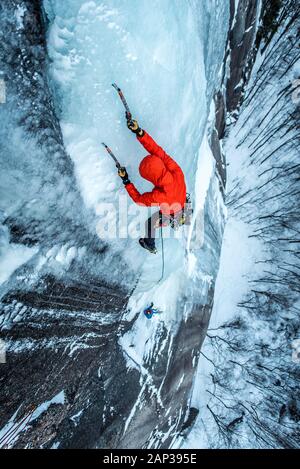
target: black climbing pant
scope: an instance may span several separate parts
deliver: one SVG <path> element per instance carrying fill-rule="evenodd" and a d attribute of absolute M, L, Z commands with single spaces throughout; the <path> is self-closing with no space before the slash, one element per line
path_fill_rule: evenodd
<path fill-rule="evenodd" d="M 146 244 L 152 248 L 156 247 L 155 246 L 155 230 L 159 228 L 163 225 L 169 223 L 169 217 L 165 217 L 160 211 L 157 212 L 155 212 L 152 216 L 148 218 L 145 224 L 145 239 L 144 237 Z"/>

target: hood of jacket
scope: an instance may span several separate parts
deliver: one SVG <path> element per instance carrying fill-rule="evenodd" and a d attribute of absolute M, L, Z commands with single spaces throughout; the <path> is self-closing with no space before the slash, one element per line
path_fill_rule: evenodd
<path fill-rule="evenodd" d="M 171 173 L 166 168 L 163 161 L 158 156 L 152 155 L 147 155 L 141 162 L 139 168 L 140 175 L 145 179 L 152 183 L 157 187 L 162 187 L 173 183 L 173 177 Z"/>

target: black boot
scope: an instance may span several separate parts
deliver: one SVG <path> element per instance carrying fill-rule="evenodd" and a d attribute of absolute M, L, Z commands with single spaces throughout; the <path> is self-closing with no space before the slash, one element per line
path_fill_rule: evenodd
<path fill-rule="evenodd" d="M 147 243 L 147 239 L 143 238 L 140 238 L 139 240 L 139 244 L 145 249 L 149 251 L 150 253 L 155 254 L 157 253 L 157 249 L 156 249 L 155 245 L 150 245 Z"/>

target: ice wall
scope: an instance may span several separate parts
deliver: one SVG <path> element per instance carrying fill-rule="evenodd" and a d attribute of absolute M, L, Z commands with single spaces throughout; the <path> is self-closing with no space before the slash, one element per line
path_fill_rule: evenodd
<path fill-rule="evenodd" d="M 191 193 L 195 204 L 203 211 L 207 191 L 214 172 L 214 165 L 212 155 L 206 158 L 207 152 L 200 149 L 205 132 L 213 92 L 219 83 L 221 62 L 227 30 L 228 8 L 223 2 L 156 1 L 152 2 L 126 1 L 94 2 L 45 0 L 44 5 L 50 23 L 48 31 L 48 49 L 51 61 L 49 70 L 53 89 L 59 109 L 65 144 L 74 162 L 77 179 L 86 207 L 94 211 L 96 224 L 102 222 L 99 213 L 99 204 L 112 201 L 120 217 L 119 199 L 122 194 L 126 195 L 112 162 L 100 145 L 102 140 L 108 144 L 127 168 L 130 176 L 141 191 L 148 190 L 152 186 L 138 175 L 138 164 L 145 152 L 127 129 L 123 109 L 111 83 L 116 82 L 122 87 L 134 115 L 140 123 L 180 164 L 185 172 L 188 189 Z M 137 239 L 112 239 L 111 244 L 120 251 L 133 270 L 138 271 L 141 279 L 137 288 L 142 291 L 151 291 L 149 295 L 142 297 L 141 305 L 155 296 L 166 308 L 168 301 L 175 304 L 180 292 L 180 286 L 175 287 L 167 299 L 157 292 L 156 283 L 161 276 L 162 259 L 150 257 L 137 246 Z M 165 240 L 166 262 L 165 278 L 177 272 L 178 276 L 182 274 L 189 233 L 180 240 Z M 196 183 L 195 174 L 202 174 L 200 185 Z M 144 208 L 144 220 L 149 215 Z"/>
<path fill-rule="evenodd" d="M 15 393 L 14 412 L 31 404 L 42 405 L 64 389 L 66 400 L 55 407 L 56 429 L 53 433 L 53 420 L 44 412 L 42 429 L 39 420 L 18 439 L 20 448 L 27 442 L 37 446 L 52 444 L 56 447 L 133 446 L 168 446 L 180 430 L 185 417 L 195 368 L 210 312 L 214 279 L 217 270 L 223 220 L 223 203 L 215 173 L 215 165 L 207 137 L 213 125 L 212 95 L 217 85 L 227 31 L 228 14 L 225 2 L 167 1 L 148 2 L 126 1 L 89 2 L 44 0 L 43 19 L 31 3 L 14 0 L 5 18 L 1 15 L 11 57 L 6 66 L 8 74 L 20 73 L 17 83 L 10 91 L 10 107 L 2 108 L 11 138 L 4 147 L 15 157 L 6 159 L 8 178 L 5 182 L 3 209 L 10 214 L 9 228 L 14 227 L 14 241 L 21 243 L 28 237 L 38 250 L 34 257 L 11 275 L 2 288 L 4 336 L 9 345 L 10 361 L 6 370 L 14 375 L 14 385 L 3 375 L 3 398 L 22 385 L 26 398 Z M 145 154 L 126 127 L 120 102 L 111 85 L 114 80 L 122 87 L 134 114 L 159 143 L 183 166 L 195 208 L 195 219 L 201 219 L 203 231 L 199 244 L 194 243 L 197 226 L 193 223 L 181 239 L 165 239 L 165 274 L 160 286 L 156 284 L 161 272 L 161 256 L 153 257 L 140 249 L 135 239 L 117 238 L 102 243 L 97 236 L 98 206 L 104 202 L 116 203 L 123 190 L 114 166 L 100 145 L 103 140 L 111 146 L 141 191 L 150 187 L 137 176 L 138 161 Z M 146 322 L 140 310 L 151 298 L 164 313 L 152 322 Z M 35 374 L 21 380 L 19 371 L 23 361 L 29 363 Z M 5 424 L 13 414 L 6 398 L 1 422 Z M 19 27 L 16 37 L 7 33 L 15 22 Z M 49 56 L 48 67 L 45 74 L 45 40 Z M 18 155 L 22 155 L 22 166 L 15 171 Z M 17 196 L 17 207 L 10 202 L 14 190 Z M 74 425 L 70 424 L 74 415 L 81 415 Z"/>

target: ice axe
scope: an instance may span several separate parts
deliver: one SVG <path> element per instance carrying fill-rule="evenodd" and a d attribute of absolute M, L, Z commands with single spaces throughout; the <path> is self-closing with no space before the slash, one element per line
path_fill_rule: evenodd
<path fill-rule="evenodd" d="M 102 143 L 102 144 L 108 153 L 114 161 L 118 170 L 119 173 L 125 173 L 125 168 L 121 166 L 121 165 L 116 157 L 110 148 L 103 142 Z"/>
<path fill-rule="evenodd" d="M 125 109 L 125 112 L 126 120 L 131 122 L 132 120 L 132 114 L 130 110 L 126 100 L 122 91 L 115 82 L 112 85 L 118 93 L 119 96 Z"/>

